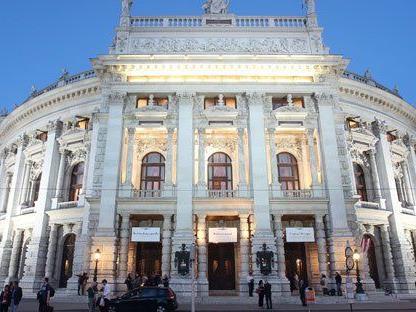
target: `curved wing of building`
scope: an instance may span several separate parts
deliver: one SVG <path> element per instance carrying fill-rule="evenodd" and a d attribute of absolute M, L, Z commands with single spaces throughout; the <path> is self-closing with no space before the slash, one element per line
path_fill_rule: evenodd
<path fill-rule="evenodd" d="M 371 294 L 378 288 L 390 288 L 402 293 L 415 293 L 416 183 L 416 110 L 392 90 L 377 83 L 368 71 L 363 77 L 347 71 L 348 60 L 339 55 L 333 55 L 324 44 L 313 0 L 306 0 L 307 16 L 239 16 L 229 13 L 229 1 L 207 1 L 202 16 L 131 17 L 131 1 L 123 0 L 120 23 L 108 55 L 99 56 L 92 61 L 93 70 L 72 76 L 66 73 L 55 83 L 40 91 L 35 90 L 25 102 L 0 120 L 0 280 L 19 280 L 25 290 L 36 291 L 45 275 L 59 291 L 76 292 L 80 273 L 107 279 L 115 292 L 123 292 L 128 274 L 148 277 L 153 282 L 156 276 L 170 276 L 170 286 L 181 296 L 191 293 L 189 251 L 197 249 L 196 267 L 198 296 L 219 295 L 243 295 L 248 290 L 247 277 L 251 271 L 256 281 L 267 278 L 273 285 L 273 291 L 283 294 L 295 290 L 300 279 L 306 280 L 320 292 L 320 276 L 325 275 L 332 289 L 336 272 L 347 274 L 346 262 L 351 264 L 345 252 L 347 245 L 361 254 L 359 265 L 365 290 Z"/>

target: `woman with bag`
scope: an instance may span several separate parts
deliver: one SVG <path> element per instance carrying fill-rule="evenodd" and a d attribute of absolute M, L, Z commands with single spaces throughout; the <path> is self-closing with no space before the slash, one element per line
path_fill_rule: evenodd
<path fill-rule="evenodd" d="M 259 297 L 258 301 L 258 305 L 259 307 L 263 307 L 264 303 L 265 290 L 263 281 L 261 280 L 260 279 L 258 286 L 257 290 L 256 288 L 256 293 L 257 293 Z"/>
<path fill-rule="evenodd" d="M 5 287 L 3 291 L 2 291 L 0 295 L 1 303 L 1 311 L 3 312 L 7 312 L 11 303 L 11 292 L 10 287 L 9 285 L 5 285 Z"/>

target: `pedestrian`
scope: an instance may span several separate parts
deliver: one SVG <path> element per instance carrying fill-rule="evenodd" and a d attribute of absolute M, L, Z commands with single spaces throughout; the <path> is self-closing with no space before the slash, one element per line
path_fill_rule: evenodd
<path fill-rule="evenodd" d="M 169 277 L 165 274 L 162 281 L 163 283 L 163 287 L 168 288 L 169 288 Z"/>
<path fill-rule="evenodd" d="M 265 291 L 264 284 L 262 280 L 260 280 L 258 284 L 258 288 L 256 290 L 257 293 L 259 298 L 258 299 L 258 305 L 259 307 L 263 307 L 264 303 L 264 299 Z"/>
<path fill-rule="evenodd" d="M 267 309 L 272 309 L 272 287 L 270 283 L 269 283 L 267 279 L 266 279 L 264 284 L 265 294 Z"/>
<path fill-rule="evenodd" d="M 133 288 L 135 289 L 140 288 L 142 284 L 142 279 L 141 277 L 137 272 L 133 281 Z"/>
<path fill-rule="evenodd" d="M 78 278 L 78 296 L 82 295 L 81 294 L 81 292 L 80 294 L 81 290 L 83 283 L 83 279 L 84 275 L 82 274 L 78 274 L 76 275 Z"/>
<path fill-rule="evenodd" d="M 95 282 L 92 282 L 89 288 L 87 289 L 88 303 L 89 312 L 95 312 L 96 302 L 96 294 L 97 294 Z"/>
<path fill-rule="evenodd" d="M 7 312 L 11 303 L 11 290 L 10 285 L 5 285 L 4 290 L 2 291 L 0 295 L 1 307 L 1 311 L 3 312 Z"/>
<path fill-rule="evenodd" d="M 307 306 L 306 301 L 306 288 L 308 287 L 308 283 L 302 279 L 300 279 L 299 282 L 298 286 L 299 290 L 299 295 L 303 306 Z"/>
<path fill-rule="evenodd" d="M 81 288 L 81 293 L 84 297 L 85 293 L 85 292 L 87 284 L 89 278 L 87 273 L 84 272 L 83 275 L 82 283 Z"/>
<path fill-rule="evenodd" d="M 51 288 L 49 284 L 49 278 L 45 277 L 42 284 L 40 289 L 37 294 L 37 298 L 39 302 L 39 307 L 38 311 L 41 312 L 48 312 L 49 307 L 50 303 L 51 292 Z"/>
<path fill-rule="evenodd" d="M 126 287 L 127 285 L 127 289 L 130 293 L 131 290 L 133 290 L 133 280 L 130 273 L 129 273 L 125 281 Z"/>
<path fill-rule="evenodd" d="M 156 273 L 155 274 L 153 281 L 153 286 L 158 287 L 160 286 L 158 285 L 162 285 L 162 280 L 160 276 L 160 274 Z"/>
<path fill-rule="evenodd" d="M 325 274 L 322 274 L 321 276 L 320 283 L 322 290 L 324 296 L 329 294 L 328 289 L 327 278 Z"/>
<path fill-rule="evenodd" d="M 342 296 L 342 279 L 341 275 L 337 272 L 336 273 L 335 279 L 337 290 L 337 294 L 338 296 Z"/>
<path fill-rule="evenodd" d="M 18 311 L 18 307 L 21 301 L 23 296 L 23 292 L 21 286 L 20 288 L 17 281 L 14 281 L 12 285 L 13 285 L 11 293 L 11 312 L 16 312 Z"/>
<path fill-rule="evenodd" d="M 253 273 L 251 270 L 248 274 L 247 279 L 248 288 L 249 292 L 249 297 L 253 297 L 254 287 L 254 282 L 255 284 L 254 279 Z"/>
<path fill-rule="evenodd" d="M 101 311 L 107 312 L 108 310 L 109 302 L 111 298 L 111 289 L 106 279 L 105 278 L 102 282 L 103 288 L 103 293 L 104 309 Z"/>

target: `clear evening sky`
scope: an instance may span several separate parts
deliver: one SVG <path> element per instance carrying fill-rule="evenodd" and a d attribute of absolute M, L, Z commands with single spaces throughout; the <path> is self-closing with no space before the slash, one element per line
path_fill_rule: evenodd
<path fill-rule="evenodd" d="M 99 54 L 106 54 L 112 41 L 114 27 L 117 23 L 120 10 L 120 0 L 40 0 L 12 1 L 0 0 L 0 58 L 2 62 L 0 74 L 0 109 L 4 107 L 11 109 L 15 104 L 19 104 L 29 95 L 32 84 L 40 89 L 55 81 L 60 75 L 63 68 L 74 74 L 91 68 L 89 59 Z M 330 47 L 332 53 L 342 55 L 352 60 L 349 69 L 361 74 L 369 67 L 376 81 L 392 88 L 396 83 L 402 96 L 412 104 L 416 104 L 416 87 L 414 78 L 416 71 L 416 0 L 317 0 L 319 22 L 325 29 L 324 36 L 325 44 Z M 302 0 L 231 0 L 231 12 L 240 15 L 303 15 Z M 133 9 L 134 15 L 201 15 L 203 0 L 136 0 Z"/>

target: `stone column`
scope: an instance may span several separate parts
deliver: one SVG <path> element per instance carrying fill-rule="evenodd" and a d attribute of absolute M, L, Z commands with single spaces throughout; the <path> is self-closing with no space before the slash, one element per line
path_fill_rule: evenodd
<path fill-rule="evenodd" d="M 401 205 L 398 199 L 398 195 L 396 187 L 390 148 L 390 143 L 387 139 L 387 133 L 388 129 L 385 122 L 377 119 L 373 123 L 373 131 L 379 139 L 376 145 L 377 155 L 377 167 L 379 171 L 381 187 L 383 196 L 386 200 L 386 209 L 392 212 L 389 218 L 391 246 L 395 265 L 398 290 L 404 293 L 412 293 L 416 292 L 415 282 L 416 278 L 413 268 L 414 264 L 412 259 L 409 259 L 407 252 L 407 245 L 402 220 Z"/>
<path fill-rule="evenodd" d="M 240 295 L 244 295 L 248 293 L 247 277 L 250 270 L 250 242 L 249 219 L 249 214 L 240 214 L 239 219 L 240 217 L 240 242 L 239 240 L 240 248 L 240 259 L 241 263 L 240 270 Z"/>
<path fill-rule="evenodd" d="M 32 161 L 29 160 L 25 162 L 25 170 L 22 189 L 21 194 L 20 201 L 20 205 L 23 206 L 28 204 L 28 196 L 30 188 L 30 174 L 32 165 Z"/>
<path fill-rule="evenodd" d="M 207 273 L 208 269 L 207 264 L 207 239 L 206 235 L 207 231 L 206 220 L 206 215 L 198 215 L 197 234 L 198 258 L 197 256 L 198 262 L 198 291 L 201 297 L 208 296 L 208 286 Z"/>
<path fill-rule="evenodd" d="M 171 273 L 170 267 L 171 248 L 172 225 L 171 219 L 173 215 L 168 214 L 164 215 L 163 227 L 162 240 L 162 277 L 166 275 L 169 277 Z"/>
<path fill-rule="evenodd" d="M 284 241 L 284 235 L 282 221 L 282 215 L 278 214 L 274 214 L 274 222 L 276 239 L 277 253 L 277 273 L 279 280 L 281 284 L 281 292 L 288 294 L 290 293 L 290 284 L 286 276 L 285 250 Z"/>
<path fill-rule="evenodd" d="M 318 259 L 320 274 L 324 274 L 328 277 L 329 277 L 328 273 L 327 254 L 327 250 L 326 237 L 323 219 L 323 217 L 319 215 L 315 215 L 315 229 L 318 251 Z"/>
<path fill-rule="evenodd" d="M 409 170 L 409 168 L 406 161 L 403 161 L 401 164 L 402 169 L 403 173 L 404 181 L 404 189 L 408 206 L 410 206 L 414 207 L 415 205 L 414 199 L 412 191 L 412 185 L 410 181 Z"/>
<path fill-rule="evenodd" d="M 205 158 L 205 129 L 203 128 L 199 128 L 198 131 L 198 145 L 199 143 L 198 156 L 198 196 L 203 197 L 206 193 L 207 190 L 206 175 L 207 168 Z"/>
<path fill-rule="evenodd" d="M 5 179 L 3 195 L 1 205 L 1 213 L 6 213 L 7 211 L 8 202 L 9 198 L 10 190 L 10 185 L 12 180 L 13 174 L 9 173 L 7 173 Z"/>
<path fill-rule="evenodd" d="M 379 202 L 382 197 L 380 184 L 380 180 L 377 168 L 376 157 L 376 150 L 372 149 L 368 151 L 370 162 L 372 177 L 374 192 L 374 199 Z"/>
<path fill-rule="evenodd" d="M 318 178 L 317 159 L 315 151 L 315 140 L 314 136 L 315 132 L 315 129 L 307 129 L 307 136 L 309 152 L 309 157 L 310 167 L 312 179 L 312 189 L 316 197 L 321 197 L 322 195 L 322 185 L 319 184 Z"/>
<path fill-rule="evenodd" d="M 270 162 L 271 168 L 270 168 L 272 179 L 272 185 L 271 183 L 273 197 L 277 197 L 281 196 L 281 186 L 279 180 L 279 173 L 277 163 L 276 139 L 276 131 L 273 127 L 268 129 L 269 134 L 270 150 Z"/>
<path fill-rule="evenodd" d="M 384 265 L 385 269 L 385 273 L 386 275 L 384 279 L 383 284 L 393 290 L 396 288 L 395 282 L 395 272 L 393 260 L 391 247 L 390 236 L 388 225 L 384 224 L 380 226 L 380 233 L 382 242 L 383 258 Z"/>
<path fill-rule="evenodd" d="M 243 193 L 244 195 L 248 190 L 247 182 L 246 167 L 246 162 L 244 148 L 244 136 L 245 132 L 244 128 L 238 128 L 238 155 L 239 177 L 239 191 Z"/>
<path fill-rule="evenodd" d="M 55 275 L 54 273 L 56 261 L 57 248 L 58 236 L 57 238 L 59 226 L 59 224 L 51 224 L 50 227 L 49 240 L 47 253 L 46 262 L 45 272 L 45 276 L 50 278 L 52 280 Z M 80 274 L 77 271 L 76 274 Z"/>
<path fill-rule="evenodd" d="M 410 191 L 412 195 L 413 201 L 413 205 L 416 205 L 416 200 L 415 196 L 416 196 L 415 190 L 416 186 L 416 158 L 415 147 L 416 141 L 414 137 L 411 137 L 407 136 L 408 140 L 403 140 L 408 149 L 407 160 L 407 164 L 409 175 L 410 187 Z"/>
<path fill-rule="evenodd" d="M 13 247 L 10 262 L 8 278 L 9 281 L 12 281 L 19 277 L 17 275 L 18 273 L 18 266 L 19 258 L 21 254 L 22 246 L 22 242 L 24 230 L 20 229 L 17 229 L 13 240 Z"/>
<path fill-rule="evenodd" d="M 6 192 L 5 193 L 6 189 L 5 181 L 7 177 L 6 175 L 5 160 L 7 156 L 8 152 L 8 150 L 7 149 L 3 149 L 0 153 L 0 214 L 2 210 L 2 208 L 3 198 Z"/>
<path fill-rule="evenodd" d="M 127 131 L 128 138 L 127 143 L 127 151 L 126 172 L 126 179 L 123 186 L 123 190 L 126 191 L 125 196 L 125 197 L 129 197 L 131 193 L 132 187 L 132 179 L 133 165 L 134 149 L 135 141 L 134 143 L 136 130 L 135 128 L 128 128 Z"/>
<path fill-rule="evenodd" d="M 21 282 L 21 285 L 25 292 L 31 292 L 39 289 L 42 279 L 45 274 L 45 269 L 48 241 L 48 222 L 49 217 L 45 212 L 51 209 L 51 200 L 55 193 L 54 190 L 57 184 L 57 176 L 59 160 L 58 142 L 57 138 L 61 135 L 62 123 L 59 119 L 49 123 L 48 128 L 48 138 L 45 144 L 46 148 L 44 156 L 44 162 L 42 170 L 42 177 L 40 183 L 40 191 L 38 200 L 36 206 L 36 211 L 33 217 L 33 224 L 37 224 L 33 228 L 32 237 L 28 246 L 28 258 L 25 263 L 25 274 Z"/>
<path fill-rule="evenodd" d="M 164 188 L 167 192 L 166 197 L 170 197 L 174 194 L 172 194 L 173 184 L 173 149 L 174 141 L 173 143 L 174 138 L 173 137 L 175 129 L 173 128 L 168 128 L 167 131 L 168 131 L 167 136 L 167 153 L 166 162 L 165 179 L 165 183 Z"/>
<path fill-rule="evenodd" d="M 126 280 L 128 273 L 128 256 L 130 237 L 130 215 L 123 215 L 122 218 L 120 233 L 120 247 L 119 266 L 119 270 L 118 275 L 119 279 L 118 284 L 123 286 L 119 290 L 127 291 L 125 287 L 124 282 Z"/>
<path fill-rule="evenodd" d="M 337 100 L 336 95 L 328 92 L 314 95 L 318 103 L 319 115 L 318 121 L 319 127 L 320 140 L 322 148 L 322 157 L 326 183 L 329 187 L 327 192 L 329 199 L 328 209 L 331 226 L 330 227 L 331 231 L 328 239 L 329 251 L 333 268 L 337 271 L 341 272 L 345 271 L 345 257 L 344 253 L 347 241 L 353 242 L 353 236 L 349 228 L 347 220 L 347 211 L 345 208 L 345 203 L 343 183 L 341 170 L 342 166 L 342 162 L 339 155 L 339 148 L 346 150 L 346 145 L 343 128 L 339 127 L 336 122 L 337 116 L 334 110 Z"/>

